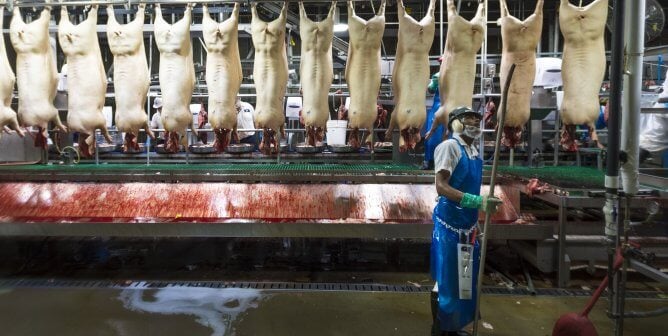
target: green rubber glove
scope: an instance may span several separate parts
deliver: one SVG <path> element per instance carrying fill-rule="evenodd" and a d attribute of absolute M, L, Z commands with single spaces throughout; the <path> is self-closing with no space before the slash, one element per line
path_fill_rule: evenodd
<path fill-rule="evenodd" d="M 464 193 L 461 200 L 460 204 L 462 207 L 467 208 L 479 209 L 482 207 L 483 201 L 483 197 L 478 195 L 468 194 L 470 193 Z"/>
<path fill-rule="evenodd" d="M 429 85 L 428 86 L 428 91 L 433 93 L 434 92 L 438 89 L 438 85 L 439 73 L 435 73 L 432 77 Z"/>
<path fill-rule="evenodd" d="M 460 205 L 465 208 L 470 208 L 481 209 L 486 212 L 494 213 L 498 210 L 498 206 L 503 203 L 500 199 L 495 197 L 474 195 L 468 193 L 464 193 L 461 201 Z"/>
<path fill-rule="evenodd" d="M 491 213 L 496 213 L 498 210 L 499 205 L 500 205 L 504 202 L 500 199 L 492 196 L 484 196 L 483 199 L 482 207 L 483 211 Z"/>

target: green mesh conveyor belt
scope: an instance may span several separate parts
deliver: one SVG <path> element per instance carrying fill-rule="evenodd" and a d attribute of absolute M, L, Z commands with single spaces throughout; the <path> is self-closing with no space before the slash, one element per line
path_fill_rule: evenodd
<path fill-rule="evenodd" d="M 92 171 L 100 172 L 105 171 L 185 171 L 208 172 L 246 172 L 251 173 L 256 172 L 261 173 L 284 172 L 359 173 L 394 172 L 407 172 L 416 171 L 415 167 L 403 164 L 152 164 L 148 166 L 144 164 L 103 164 L 97 165 L 93 164 L 63 165 L 45 165 L 33 164 L 35 165 L 0 166 L 0 174 L 12 172 L 47 171 L 70 172 L 74 173 Z"/>
<path fill-rule="evenodd" d="M 570 166 L 552 166 L 548 167 L 536 168 L 517 166 L 499 166 L 497 171 L 501 174 L 516 176 L 526 178 L 537 178 L 552 185 L 567 188 L 604 188 L 604 172 L 593 168 Z M 485 167 L 485 169 L 491 170 L 491 167 Z"/>

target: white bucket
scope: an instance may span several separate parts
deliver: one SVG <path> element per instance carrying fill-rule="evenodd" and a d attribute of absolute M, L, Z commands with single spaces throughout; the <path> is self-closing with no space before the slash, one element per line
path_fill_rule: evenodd
<path fill-rule="evenodd" d="M 346 137 L 347 124 L 347 120 L 329 120 L 326 124 L 327 129 L 326 133 L 327 143 L 329 145 L 345 145 Z"/>
<path fill-rule="evenodd" d="M 564 95 L 564 91 L 556 91 L 556 97 L 557 109 L 560 110 L 561 110 L 561 106 L 563 99 Z"/>

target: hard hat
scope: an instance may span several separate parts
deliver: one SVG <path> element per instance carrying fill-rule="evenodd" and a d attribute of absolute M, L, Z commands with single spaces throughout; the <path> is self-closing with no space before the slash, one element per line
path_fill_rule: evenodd
<path fill-rule="evenodd" d="M 480 113 L 473 110 L 468 107 L 464 106 L 460 106 L 452 110 L 449 115 L 448 120 L 448 128 L 451 129 L 451 125 L 454 120 L 468 114 L 472 114 L 476 116 L 481 117 Z"/>
<path fill-rule="evenodd" d="M 162 108 L 163 105 L 161 97 L 156 97 L 153 104 L 153 108 L 158 109 L 158 108 Z"/>

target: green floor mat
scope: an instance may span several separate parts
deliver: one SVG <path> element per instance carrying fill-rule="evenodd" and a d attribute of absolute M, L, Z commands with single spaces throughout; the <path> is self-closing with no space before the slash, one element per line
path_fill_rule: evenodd
<path fill-rule="evenodd" d="M 414 171 L 418 169 L 414 166 L 403 164 L 290 164 L 153 164 L 149 165 L 141 164 L 102 164 L 98 165 L 92 164 L 64 165 L 44 165 L 34 164 L 34 165 L 0 166 L 0 173 L 5 172 L 30 171 L 77 172 L 125 171 L 185 171 L 208 172 L 260 172 L 264 173 L 273 172 L 329 172 L 352 173 L 397 172 Z"/>
<path fill-rule="evenodd" d="M 605 176 L 604 172 L 594 168 L 571 166 L 554 166 L 538 168 L 525 167 L 521 166 L 498 166 L 498 172 L 502 174 L 510 175 L 527 178 L 537 178 L 542 181 L 557 186 L 565 188 L 604 188 L 604 180 Z M 491 167 L 486 166 L 485 169 L 491 170 Z"/>

